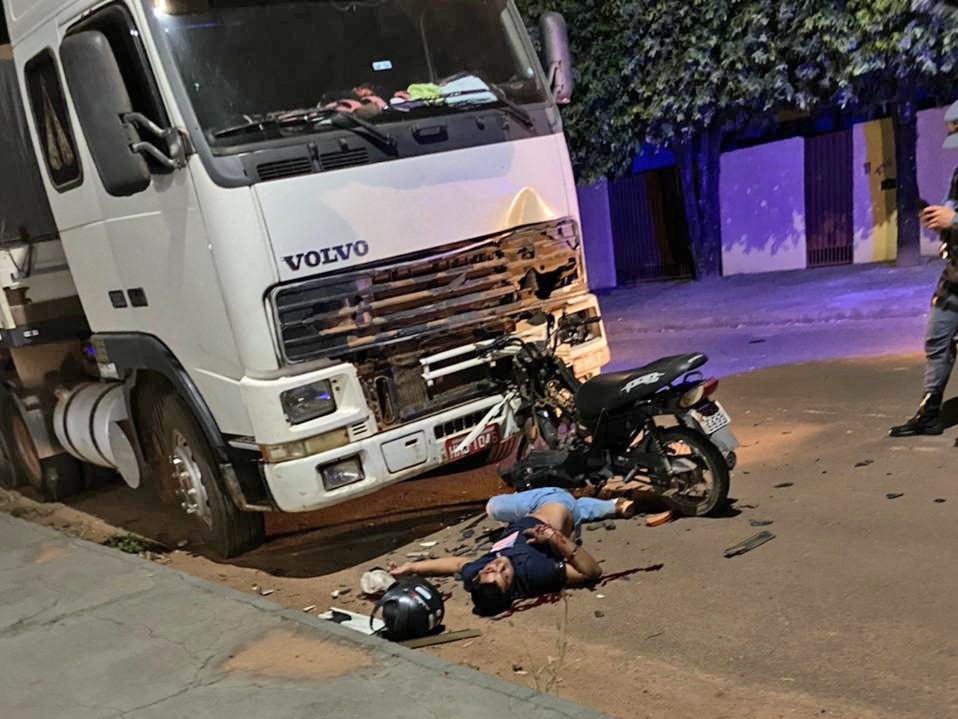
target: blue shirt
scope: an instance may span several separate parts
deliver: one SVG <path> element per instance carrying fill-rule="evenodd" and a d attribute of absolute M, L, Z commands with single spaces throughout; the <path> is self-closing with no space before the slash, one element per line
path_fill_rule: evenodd
<path fill-rule="evenodd" d="M 559 591 L 565 587 L 567 581 L 565 563 L 549 544 L 531 544 L 524 531 L 544 522 L 532 517 L 525 517 L 506 527 L 499 540 L 488 554 L 464 566 L 462 570 L 462 577 L 465 588 L 470 591 L 482 568 L 498 556 L 506 556 L 513 566 L 514 576 L 512 591 L 513 599 L 535 597 Z"/>

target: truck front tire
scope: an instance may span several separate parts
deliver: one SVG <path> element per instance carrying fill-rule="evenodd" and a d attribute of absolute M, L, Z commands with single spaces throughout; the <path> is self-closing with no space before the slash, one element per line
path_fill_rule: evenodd
<path fill-rule="evenodd" d="M 177 508 L 190 516 L 192 531 L 211 552 L 221 558 L 229 558 L 254 548 L 263 542 L 265 534 L 264 517 L 260 514 L 240 511 L 226 490 L 215 454 L 189 408 L 178 395 L 171 392 L 162 395 L 152 409 L 152 446 L 159 452 L 158 467 L 165 496 L 175 497 Z"/>

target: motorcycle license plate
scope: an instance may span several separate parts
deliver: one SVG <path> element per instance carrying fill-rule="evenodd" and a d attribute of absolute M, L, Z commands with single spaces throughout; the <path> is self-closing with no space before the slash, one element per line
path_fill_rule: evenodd
<path fill-rule="evenodd" d="M 706 435 L 711 435 L 723 429 L 731 424 L 731 418 L 721 405 L 717 402 L 711 402 L 712 407 L 707 408 L 710 414 L 694 409 L 691 412 L 696 421 L 697 421 Z"/>
<path fill-rule="evenodd" d="M 447 439 L 445 445 L 446 458 L 450 461 L 466 457 L 493 446 L 499 442 L 499 426 L 494 424 L 488 426 L 468 447 L 461 451 L 456 451 L 458 446 L 468 434 L 468 432 Z"/>

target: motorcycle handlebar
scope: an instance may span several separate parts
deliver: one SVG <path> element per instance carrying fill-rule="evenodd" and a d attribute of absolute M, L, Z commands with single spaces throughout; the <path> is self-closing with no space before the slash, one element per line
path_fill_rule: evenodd
<path fill-rule="evenodd" d="M 511 335 L 503 335 L 495 340 L 486 347 L 480 350 L 480 355 L 485 355 L 495 353 L 503 350 L 511 345 L 518 346 L 520 350 L 530 344 L 537 347 L 534 343 L 529 343 L 522 339 Z M 566 331 L 601 322 L 601 317 L 596 316 L 582 319 L 571 319 L 563 318 L 559 321 L 557 329 L 561 331 Z"/>
<path fill-rule="evenodd" d="M 571 320 L 573 319 L 563 320 L 560 324 L 560 329 L 572 329 L 592 324 L 600 323 L 601 319 L 600 317 L 591 317 L 589 318 Z"/>

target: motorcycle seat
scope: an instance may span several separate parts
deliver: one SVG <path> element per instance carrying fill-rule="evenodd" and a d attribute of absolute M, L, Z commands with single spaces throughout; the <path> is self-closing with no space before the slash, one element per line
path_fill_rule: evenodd
<path fill-rule="evenodd" d="M 650 364 L 633 370 L 598 375 L 580 386 L 575 399 L 580 414 L 584 417 L 597 417 L 602 410 L 615 411 L 650 396 L 677 379 L 703 365 L 709 360 L 705 354 L 698 353 L 661 358 Z"/>

